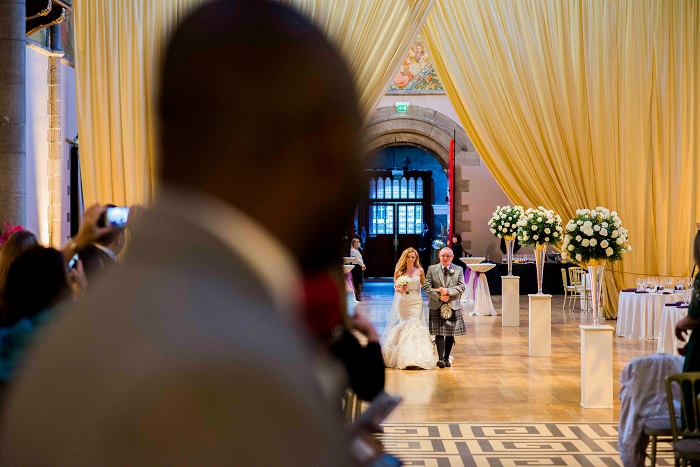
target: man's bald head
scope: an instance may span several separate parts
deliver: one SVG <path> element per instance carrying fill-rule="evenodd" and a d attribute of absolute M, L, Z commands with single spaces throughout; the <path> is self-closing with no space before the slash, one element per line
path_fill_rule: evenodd
<path fill-rule="evenodd" d="M 163 153 L 160 167 L 161 179 L 202 189 L 248 212 L 282 238 L 289 237 L 290 247 L 302 257 L 311 246 L 300 244 L 317 241 L 317 247 L 337 249 L 313 235 L 315 230 L 330 238 L 341 237 L 344 224 L 351 216 L 360 184 L 360 168 L 357 153 L 361 122 L 351 72 L 336 50 L 310 22 L 288 7 L 273 2 L 234 0 L 209 2 L 184 20 L 172 37 L 164 63 L 159 104 Z M 301 233 L 290 227 L 289 222 L 303 223 L 310 235 L 302 240 Z"/>

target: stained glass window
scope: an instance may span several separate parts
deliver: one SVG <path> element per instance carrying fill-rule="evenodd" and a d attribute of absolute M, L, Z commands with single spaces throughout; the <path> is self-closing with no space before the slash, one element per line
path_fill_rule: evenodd
<path fill-rule="evenodd" d="M 408 193 L 407 178 L 403 177 L 400 182 L 400 198 L 403 199 L 407 199 L 408 197 Z"/>
<path fill-rule="evenodd" d="M 423 190 L 423 181 L 422 177 L 418 177 L 416 183 L 416 198 L 418 199 L 422 199 L 424 195 Z"/>
<path fill-rule="evenodd" d="M 400 190 L 399 181 L 397 180 L 393 180 L 393 198 L 395 199 L 399 199 L 400 195 Z"/>
<path fill-rule="evenodd" d="M 412 234 L 416 233 L 415 230 L 415 205 L 409 205 L 408 207 L 407 220 L 407 232 L 408 234 Z"/>
<path fill-rule="evenodd" d="M 377 233 L 376 230 L 377 205 L 372 205 L 371 207 L 370 205 L 369 220 L 369 232 L 370 236 L 376 236 Z"/>
<path fill-rule="evenodd" d="M 394 205 L 387 205 L 386 208 L 386 234 L 393 234 L 394 232 Z"/>
<path fill-rule="evenodd" d="M 398 234 L 407 234 L 407 219 L 406 215 L 407 207 L 406 205 L 398 205 Z"/>
<path fill-rule="evenodd" d="M 385 180 L 385 196 L 383 196 L 387 199 L 391 199 L 392 197 L 392 182 L 391 178 L 387 177 Z"/>
<path fill-rule="evenodd" d="M 408 181 L 408 198 L 411 199 L 415 199 L 416 197 L 416 184 L 415 180 L 412 176 Z"/>
<path fill-rule="evenodd" d="M 383 199 L 384 197 L 384 180 L 380 177 L 377 181 L 377 194 L 376 198 L 379 199 Z"/>
<path fill-rule="evenodd" d="M 416 205 L 415 214 L 415 233 L 419 233 L 418 234 L 422 233 L 423 229 L 423 206 L 421 205 Z"/>
<path fill-rule="evenodd" d="M 373 178 L 370 179 L 369 188 L 369 198 L 372 199 L 376 199 L 377 192 L 376 180 Z"/>

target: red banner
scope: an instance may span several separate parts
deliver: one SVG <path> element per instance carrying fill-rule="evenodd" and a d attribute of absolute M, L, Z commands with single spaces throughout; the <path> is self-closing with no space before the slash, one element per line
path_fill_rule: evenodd
<path fill-rule="evenodd" d="M 455 156 L 455 141 L 453 138 L 450 142 L 449 155 L 448 181 L 449 191 L 449 206 L 448 217 L 449 229 L 448 236 L 449 234 L 447 245 L 452 248 L 452 240 L 454 232 L 454 228 L 455 188 Z"/>

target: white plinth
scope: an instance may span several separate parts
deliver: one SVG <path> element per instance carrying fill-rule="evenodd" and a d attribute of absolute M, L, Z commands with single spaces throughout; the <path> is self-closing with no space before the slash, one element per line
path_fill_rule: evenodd
<path fill-rule="evenodd" d="M 519 317 L 519 276 L 502 276 L 502 327 L 515 326 L 520 326 Z"/>
<path fill-rule="evenodd" d="M 551 356 L 551 300 L 552 296 L 548 294 L 529 294 L 529 355 L 535 357 L 547 357 Z"/>
<path fill-rule="evenodd" d="M 581 325 L 581 406 L 585 408 L 613 408 L 613 382 L 612 359 L 612 333 L 614 329 L 612 326 L 599 326 Z"/>

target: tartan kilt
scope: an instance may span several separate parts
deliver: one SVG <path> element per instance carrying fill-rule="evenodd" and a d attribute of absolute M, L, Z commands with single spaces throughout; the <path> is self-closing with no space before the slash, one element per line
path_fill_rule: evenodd
<path fill-rule="evenodd" d="M 458 310 L 453 310 L 453 316 L 448 320 L 441 319 L 440 310 L 429 310 L 429 331 L 431 335 L 450 336 L 458 336 L 466 334 L 466 328 L 461 308 Z"/>

